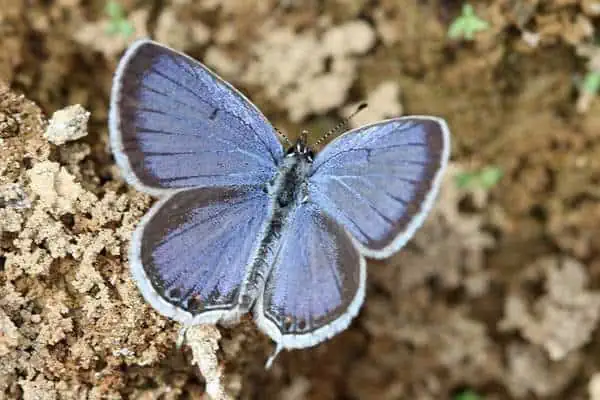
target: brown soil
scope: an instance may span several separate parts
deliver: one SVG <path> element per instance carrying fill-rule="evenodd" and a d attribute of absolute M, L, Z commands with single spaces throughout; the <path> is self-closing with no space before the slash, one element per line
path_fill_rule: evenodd
<path fill-rule="evenodd" d="M 149 35 L 202 60 L 247 93 L 277 127 L 291 135 L 308 128 L 316 136 L 336 124 L 358 101 L 369 99 L 370 109 L 360 123 L 401 113 L 445 116 L 451 126 L 453 142 L 452 162 L 437 206 L 412 242 L 401 253 L 384 262 L 370 262 L 366 303 L 349 329 L 316 348 L 283 353 L 269 372 L 263 367 L 272 345 L 248 320 L 236 327 L 195 333 L 201 350 L 220 343 L 214 359 L 191 346 L 176 349 L 178 325 L 160 316 L 144 303 L 130 277 L 125 259 L 131 231 L 153 200 L 125 185 L 108 149 L 106 119 L 111 77 L 121 52 L 132 39 L 107 34 L 103 0 L 0 1 L 0 205 L 0 397 L 13 399 L 104 398 L 202 398 L 209 382 L 221 385 L 222 397 L 306 399 L 352 398 L 377 399 L 459 399 L 466 389 L 485 399 L 600 399 L 600 343 L 597 331 L 600 309 L 600 100 L 592 96 L 582 99 L 577 83 L 590 69 L 600 69 L 600 2 L 592 0 L 491 0 L 473 3 L 477 14 L 490 25 L 471 42 L 450 41 L 446 33 L 449 25 L 460 13 L 461 2 L 448 0 L 229 1 L 120 1 L 138 36 Z M 91 112 L 87 137 L 58 146 L 42 136 L 52 112 L 78 103 Z M 504 177 L 491 189 L 456 187 L 456 175 L 490 165 L 500 167 Z M 332 89 L 323 96 L 323 84 Z"/>

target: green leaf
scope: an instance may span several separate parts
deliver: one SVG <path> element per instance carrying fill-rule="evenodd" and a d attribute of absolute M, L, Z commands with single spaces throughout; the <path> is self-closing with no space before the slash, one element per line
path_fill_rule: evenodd
<path fill-rule="evenodd" d="M 109 18 L 109 23 L 106 31 L 108 34 L 115 35 L 119 34 L 125 37 L 125 38 L 129 38 L 135 31 L 133 24 L 126 19 L 124 11 L 122 7 L 118 2 L 114 0 L 109 0 L 106 5 L 105 11 Z"/>
<path fill-rule="evenodd" d="M 123 20 L 120 24 L 120 33 L 126 38 L 128 38 L 132 36 L 135 31 L 135 29 L 131 23 L 127 20 Z"/>
<path fill-rule="evenodd" d="M 583 90 L 588 93 L 595 94 L 600 91 L 600 71 L 590 71 L 585 75 L 583 82 Z"/>
<path fill-rule="evenodd" d="M 454 395 L 454 400 L 483 400 L 483 398 L 473 391 L 468 389 L 455 396 Z"/>
<path fill-rule="evenodd" d="M 113 0 L 109 0 L 106 5 L 105 10 L 106 14 L 112 19 L 122 19 L 124 16 L 124 12 L 123 8 L 117 1 Z"/>
<path fill-rule="evenodd" d="M 462 189 L 467 187 L 471 185 L 474 180 L 475 180 L 476 176 L 474 173 L 468 172 L 461 172 L 455 176 L 455 182 L 457 187 Z"/>
<path fill-rule="evenodd" d="M 114 35 L 119 33 L 119 28 L 118 23 L 117 23 L 114 21 L 110 21 L 108 27 L 107 25 L 106 32 L 110 35 Z"/>
<path fill-rule="evenodd" d="M 489 191 L 492 188 L 499 182 L 503 175 L 503 171 L 499 167 L 493 166 L 488 166 L 479 171 L 461 172 L 455 176 L 455 180 L 456 186 L 460 189 L 479 187 Z"/>
<path fill-rule="evenodd" d="M 489 27 L 489 23 L 476 15 L 472 6 L 467 3 L 463 3 L 462 13 L 450 26 L 448 30 L 448 36 L 452 39 L 456 39 L 461 38 L 465 40 L 472 40 L 477 32 L 486 31 Z"/>
<path fill-rule="evenodd" d="M 496 167 L 486 167 L 480 172 L 479 177 L 480 182 L 482 187 L 489 190 L 497 184 L 503 176 L 503 172 L 500 168 Z"/>

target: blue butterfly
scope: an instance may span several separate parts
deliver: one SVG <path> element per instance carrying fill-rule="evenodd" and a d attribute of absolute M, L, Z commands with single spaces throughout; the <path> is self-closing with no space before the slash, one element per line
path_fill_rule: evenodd
<path fill-rule="evenodd" d="M 129 258 L 132 274 L 143 296 L 158 312 L 187 326 L 206 323 L 233 322 L 250 312 L 259 328 L 278 344 L 269 364 L 280 350 L 314 346 L 347 328 L 360 309 L 365 293 L 366 257 L 385 258 L 400 250 L 422 223 L 437 194 L 450 150 L 448 127 L 443 119 L 427 116 L 414 116 L 389 119 L 346 132 L 315 155 L 303 136 L 285 152 L 272 125 L 246 97 L 193 58 L 145 38 L 130 45 L 116 71 L 111 96 L 109 122 L 112 151 L 126 181 L 139 190 L 161 198 L 144 217 L 132 236 Z"/>

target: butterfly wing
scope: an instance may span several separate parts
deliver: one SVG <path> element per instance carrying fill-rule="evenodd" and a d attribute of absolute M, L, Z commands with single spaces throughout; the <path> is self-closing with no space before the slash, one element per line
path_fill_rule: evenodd
<path fill-rule="evenodd" d="M 385 258 L 400 249 L 422 223 L 437 194 L 443 171 L 449 156 L 449 131 L 445 122 L 440 118 L 412 116 L 398 118 L 380 122 L 350 131 L 329 144 L 315 159 L 309 180 L 310 199 L 349 231 L 364 255 L 376 258 Z"/>
<path fill-rule="evenodd" d="M 117 162 L 129 183 L 150 194 L 160 195 L 169 190 L 182 188 L 264 183 L 276 172 L 276 165 L 284 152 L 273 128 L 257 108 L 239 92 L 194 59 L 150 40 L 143 39 L 132 44 L 122 58 L 114 78 L 110 107 L 109 124 L 112 148 Z"/>
<path fill-rule="evenodd" d="M 166 196 L 147 213 L 135 231 L 131 243 L 129 260 L 133 276 L 145 299 L 160 313 L 185 324 L 214 323 L 221 320 L 234 320 L 238 315 L 239 291 L 247 273 L 247 269 L 255 255 L 258 240 L 268 216 L 270 204 L 267 194 L 257 187 L 236 186 L 228 188 L 199 188 L 179 191 Z"/>
<path fill-rule="evenodd" d="M 353 317 L 357 314 L 364 297 L 365 287 L 365 261 L 342 226 L 326 215 L 313 203 L 305 203 L 296 209 L 282 236 L 282 242 L 265 285 L 263 294 L 258 298 L 254 313 L 254 317 L 260 329 L 267 334 L 277 343 L 279 348 L 303 348 L 318 344 L 346 328 Z"/>

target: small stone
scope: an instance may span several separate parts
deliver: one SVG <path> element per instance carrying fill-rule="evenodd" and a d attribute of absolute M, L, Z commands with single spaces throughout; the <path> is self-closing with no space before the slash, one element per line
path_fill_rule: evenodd
<path fill-rule="evenodd" d="M 79 139 L 87 135 L 87 124 L 89 119 L 90 113 L 80 105 L 76 104 L 65 108 L 54 113 L 44 134 L 44 135 L 52 144 L 61 145 L 67 142 Z"/>
<path fill-rule="evenodd" d="M 192 363 L 198 365 L 201 373 L 206 381 L 206 392 L 210 398 L 217 400 L 228 400 L 231 398 L 226 391 L 222 383 L 223 367 L 218 359 L 217 352 L 219 348 L 219 342 L 221 335 L 219 331 L 215 326 L 204 325 L 190 327 L 185 333 L 185 339 L 192 351 L 193 357 Z"/>

